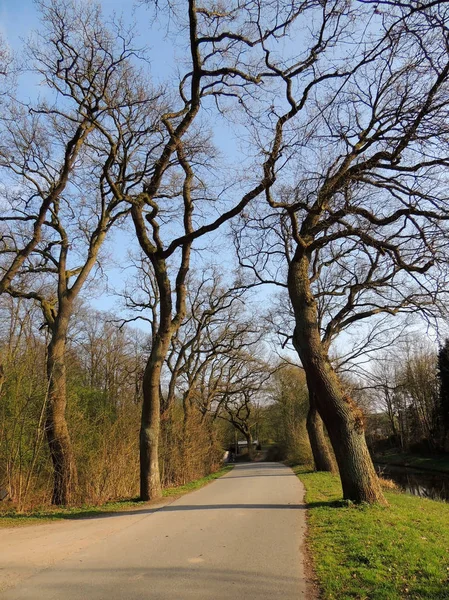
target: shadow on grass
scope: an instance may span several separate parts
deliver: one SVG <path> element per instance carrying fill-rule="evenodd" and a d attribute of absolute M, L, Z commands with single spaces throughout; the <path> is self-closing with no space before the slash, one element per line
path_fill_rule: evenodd
<path fill-rule="evenodd" d="M 343 508 L 348 507 L 348 502 L 343 500 L 335 500 L 331 501 L 326 501 L 306 502 L 306 509 L 321 508 Z"/>
<path fill-rule="evenodd" d="M 302 469 L 297 471 L 293 469 L 294 473 L 297 475 L 306 475 L 315 474 L 320 473 L 312 469 L 302 470 Z"/>

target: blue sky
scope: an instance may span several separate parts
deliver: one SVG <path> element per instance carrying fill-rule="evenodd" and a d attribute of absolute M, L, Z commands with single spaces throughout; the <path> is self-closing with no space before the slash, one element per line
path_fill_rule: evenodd
<path fill-rule="evenodd" d="M 26 37 L 29 31 L 37 26 L 38 13 L 34 0 L 0 0 L 0 17 L 1 29 L 6 35 L 10 44 L 14 48 L 20 47 L 20 38 Z M 104 8 L 105 14 L 109 14 L 115 11 L 119 14 L 133 12 L 129 9 L 133 2 L 128 2 L 124 0 L 102 0 L 101 4 Z M 144 9 L 141 7 L 140 12 Z"/>
<path fill-rule="evenodd" d="M 9 43 L 16 50 L 20 45 L 20 37 L 26 35 L 29 30 L 32 26 L 36 19 L 36 9 L 33 0 L 24 0 L 20 3 L 13 0 L 0 0 L 0 26 L 2 31 L 6 36 Z"/>
<path fill-rule="evenodd" d="M 163 19 L 158 23 L 153 21 L 147 7 L 130 1 L 118 0 L 101 0 L 101 4 L 106 18 L 113 15 L 122 16 L 126 22 L 135 22 L 138 35 L 137 45 L 148 47 L 150 52 L 152 78 L 160 82 L 171 79 L 171 74 L 176 76 L 177 62 L 185 51 L 181 48 L 175 48 L 166 35 Z M 129 269 L 122 270 L 128 263 L 127 256 L 130 249 L 137 251 L 137 244 L 132 233 L 116 232 L 107 245 L 106 253 L 109 257 L 107 270 L 108 276 L 108 292 L 93 296 L 89 292 L 89 302 L 93 307 L 116 311 L 120 301 L 112 294 L 114 289 L 119 290 L 130 275 Z M 12 50 L 17 54 L 22 51 L 24 43 L 33 31 L 39 28 L 39 18 L 36 3 L 32 0 L 0 0 L 0 29 Z M 234 153 L 235 142 L 229 129 L 220 124 L 214 123 L 214 134 L 219 147 L 232 157 Z M 19 88 L 21 97 L 26 100 L 35 97 L 39 93 L 38 80 L 28 75 L 21 78 Z M 221 264 L 230 266 L 232 261 L 231 252 L 222 250 L 223 255 L 219 257 Z M 205 243 L 199 244 L 204 247 Z"/>
<path fill-rule="evenodd" d="M 125 21 L 135 21 L 140 38 L 137 45 L 149 46 L 151 57 L 151 69 L 153 77 L 157 80 L 171 79 L 177 68 L 177 60 L 182 59 L 183 48 L 175 48 L 166 37 L 163 24 L 152 21 L 150 12 L 143 5 L 133 6 L 133 1 L 115 0 L 102 0 L 101 3 L 106 17 L 112 14 L 123 15 Z M 91 296 L 91 291 L 87 292 L 90 304 L 96 308 L 118 311 L 120 306 L 120 300 L 112 293 L 114 289 L 119 291 L 131 273 L 126 267 L 128 263 L 127 255 L 130 248 L 137 252 L 137 246 L 132 231 L 126 233 L 117 232 L 107 245 L 106 252 L 109 257 L 107 270 L 109 291 Z M 33 0 L 0 0 L 0 28 L 13 50 L 19 52 L 31 31 L 39 27 L 37 6 Z M 211 122 L 215 142 L 231 161 L 236 159 L 238 153 L 236 149 L 236 132 L 232 133 L 230 128 L 221 121 Z M 206 251 L 206 262 L 212 259 L 226 270 L 232 268 L 232 253 L 229 240 L 225 240 L 223 235 L 215 234 L 215 244 L 218 240 L 219 251 L 213 255 Z M 21 83 L 20 91 L 26 96 L 33 97 L 36 93 L 36 81 L 28 78 Z M 266 304 L 271 291 L 266 288 L 258 288 L 257 293 L 260 306 Z M 206 239 L 199 242 L 198 246 L 205 249 L 210 245 L 212 240 Z"/>
<path fill-rule="evenodd" d="M 106 18 L 113 15 L 122 16 L 126 22 L 135 22 L 140 44 L 149 47 L 153 56 L 152 69 L 154 75 L 161 78 L 165 76 L 170 68 L 171 56 L 171 45 L 165 38 L 165 33 L 150 25 L 150 15 L 146 7 L 124 0 L 99 0 Z M 34 0 L 0 0 L 0 30 L 5 36 L 11 48 L 15 51 L 20 51 L 23 46 L 23 41 L 27 39 L 30 33 L 39 27 L 38 9 Z"/>

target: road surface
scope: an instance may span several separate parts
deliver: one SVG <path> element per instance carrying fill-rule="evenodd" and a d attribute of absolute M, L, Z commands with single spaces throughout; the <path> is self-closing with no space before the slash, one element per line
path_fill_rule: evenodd
<path fill-rule="evenodd" d="M 67 521 L 18 529 L 0 529 L 0 591 L 0 600 L 301 600 L 308 598 L 302 552 L 305 524 L 302 484 L 290 469 L 277 463 L 237 464 L 231 472 L 202 489 L 184 496 L 162 508 L 141 509 L 87 520 Z"/>

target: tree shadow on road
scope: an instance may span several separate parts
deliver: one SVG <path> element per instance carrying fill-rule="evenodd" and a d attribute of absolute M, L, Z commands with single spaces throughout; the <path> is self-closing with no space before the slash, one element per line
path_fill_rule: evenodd
<path fill-rule="evenodd" d="M 268 477 L 296 477 L 296 475 L 292 472 L 290 473 L 277 473 L 269 474 L 265 473 L 258 475 L 227 475 L 227 476 L 217 480 L 215 481 L 225 481 L 229 479 L 255 478 Z"/>
<path fill-rule="evenodd" d="M 197 563 L 192 556 L 192 564 L 188 566 L 178 565 L 171 567 L 156 567 L 140 568 L 113 564 L 110 569 L 94 568 L 81 564 L 79 568 L 71 566 L 57 567 L 22 584 L 17 590 L 12 589 L 7 593 L 6 598 L 15 598 L 18 591 L 21 598 L 36 598 L 36 589 L 40 598 L 65 598 L 69 600 L 82 598 L 97 599 L 104 598 L 134 600 L 145 598 L 170 598 L 186 600 L 210 599 L 219 600 L 227 600 L 231 598 L 247 598 L 261 600 L 270 600 L 281 598 L 289 599 L 299 597 L 302 581 L 298 575 L 280 576 L 266 568 L 265 574 L 261 568 L 254 571 L 249 570 L 208 566 L 207 562 Z"/>
<path fill-rule="evenodd" d="M 242 510 L 253 509 L 264 510 L 262 509 L 275 510 L 290 510 L 299 509 L 303 510 L 307 507 L 303 504 L 223 504 L 201 505 L 203 504 L 195 505 L 183 505 L 178 504 L 166 506 L 160 510 L 163 512 L 191 511 L 193 510 L 229 510 L 238 509 Z"/>
<path fill-rule="evenodd" d="M 136 509 L 112 511 L 99 513 L 100 512 L 92 510 L 80 511 L 75 514 L 68 514 L 55 512 L 53 516 L 45 513 L 39 517 L 33 516 L 29 519 L 37 524 L 39 520 L 48 522 L 52 520 L 79 520 L 104 519 L 113 517 L 134 516 L 138 515 L 147 516 L 160 511 L 165 512 L 195 511 L 208 510 L 233 510 L 237 509 L 242 510 L 254 509 L 263 510 L 280 510 L 305 509 L 306 505 L 300 504 L 230 504 L 193 505 L 171 504 L 149 508 L 144 507 Z M 7 519 L 21 519 L 22 521 L 27 518 L 22 514 L 15 515 L 11 514 Z"/>

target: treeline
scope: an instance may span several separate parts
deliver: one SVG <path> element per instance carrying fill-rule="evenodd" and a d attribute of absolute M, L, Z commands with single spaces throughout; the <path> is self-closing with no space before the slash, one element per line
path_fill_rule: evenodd
<path fill-rule="evenodd" d="M 177 452 L 179 465 L 196 460 L 194 425 L 213 448 L 212 422 L 232 423 L 252 446 L 253 429 L 248 424 L 276 369 L 263 355 L 263 321 L 252 307 L 245 312 L 246 290 L 269 284 L 285 289 L 292 319 L 280 322 L 276 333 L 292 344 L 304 370 L 310 403 L 306 424 L 317 469 L 339 470 L 344 497 L 352 502 L 386 503 L 366 444 L 364 416 L 342 374 L 342 362 L 332 360 L 338 339 L 357 330 L 375 332 L 376 325 L 407 313 L 438 319 L 447 303 L 449 65 L 447 2 L 301 2 L 257 0 L 218 9 L 214 2 L 167 3 L 152 15 L 176 40 L 172 69 L 163 77 L 151 77 L 151 56 L 136 43 L 133 28 L 114 18 L 107 21 L 96 3 L 62 0 L 37 1 L 41 21 L 38 33 L 26 44 L 26 60 L 14 61 L 7 49 L 0 48 L 0 183 L 2 198 L 0 221 L 0 294 L 32 305 L 44 339 L 28 328 L 36 387 L 20 388 L 21 404 L 12 403 L 20 439 L 22 408 L 39 388 L 40 401 L 32 401 L 35 425 L 27 433 L 30 448 L 39 448 L 43 438 L 36 424 L 43 423 L 53 474 L 52 503 L 65 505 L 77 497 L 85 466 L 79 453 L 72 397 L 74 350 L 71 328 L 88 286 L 107 265 L 108 240 L 132 240 L 141 253 L 139 296 L 130 295 L 129 305 L 148 321 L 151 332 L 142 370 L 139 439 L 139 496 L 145 500 L 160 497 L 163 482 L 177 478 L 164 453 Z M 41 82 L 41 96 L 24 99 L 16 81 L 31 75 Z M 8 395 L 16 363 L 7 350 L 3 396 Z M 110 381 L 98 385 L 107 399 L 120 394 Z M 103 416 L 113 422 L 121 410 L 118 398 Z M 25 460 L 20 444 L 14 441 L 13 465 Z M 31 449 L 26 463 L 38 469 L 38 452 Z M 181 432 L 169 426 L 178 410 Z M 204 276 L 203 265 L 213 263 L 216 273 Z M 238 276 L 225 267 L 237 260 Z M 228 133 L 238 144 L 222 143 Z M 17 346 L 30 362 L 22 342 Z"/>
<path fill-rule="evenodd" d="M 111 499 L 137 497 L 139 487 L 139 435 L 143 369 L 148 351 L 148 335 L 129 326 L 119 327 L 112 314 L 78 308 L 70 325 L 66 355 L 67 369 L 67 425 L 73 445 L 74 458 L 77 469 L 77 483 L 72 502 L 100 503 Z M 53 471 L 45 432 L 48 397 L 48 381 L 46 374 L 47 332 L 38 309 L 21 300 L 2 297 L 0 304 L 0 354 L 2 358 L 2 376 L 0 394 L 0 484 L 17 507 L 51 503 L 53 484 Z M 210 473 L 221 464 L 223 452 L 223 432 L 213 424 L 209 416 L 200 424 L 200 412 L 186 424 L 181 401 L 178 397 L 168 413 L 164 415 L 162 429 L 161 475 L 164 487 L 178 485 Z"/>
<path fill-rule="evenodd" d="M 375 358 L 371 363 L 371 371 L 366 375 L 363 400 L 368 416 L 367 436 L 374 451 L 396 448 L 405 451 L 421 453 L 449 452 L 448 437 L 449 427 L 448 380 L 449 340 L 437 351 L 417 337 L 405 344 L 393 346 L 389 352 Z"/>
<path fill-rule="evenodd" d="M 239 439 L 246 440 L 250 458 L 253 452 L 253 438 L 276 449 L 273 458 L 305 463 L 312 463 L 305 424 L 308 407 L 308 397 L 303 370 L 278 362 L 274 367 L 254 355 L 260 335 L 240 319 L 229 325 L 229 305 L 222 303 L 223 315 L 214 303 L 218 294 L 207 287 L 208 306 L 216 319 L 199 311 L 198 295 L 171 350 L 163 378 L 159 465 L 163 487 L 181 485 L 217 470 L 223 461 L 224 450 L 233 446 L 237 429 Z M 96 504 L 119 498 L 137 497 L 139 489 L 139 440 L 143 371 L 152 336 L 122 323 L 111 313 L 91 310 L 81 305 L 76 311 L 69 328 L 66 355 L 67 373 L 67 426 L 70 433 L 77 475 L 77 484 L 71 502 Z M 8 497 L 19 509 L 51 502 L 54 477 L 45 430 L 48 397 L 48 380 L 46 374 L 46 358 L 49 335 L 38 307 L 24 300 L 4 296 L 0 301 L 2 376 L 0 394 L 0 482 Z M 230 293 L 218 287 L 224 298 L 229 299 Z M 226 353 L 226 337 L 229 345 Z"/>
<path fill-rule="evenodd" d="M 144 349 L 130 330 L 119 330 L 109 324 L 107 315 L 81 310 L 76 313 L 76 325 L 70 328 L 67 352 L 67 420 L 78 468 L 78 484 L 74 501 L 100 502 L 112 498 L 135 495 L 138 478 L 138 466 L 136 462 L 136 448 L 138 432 L 142 361 Z M 51 502 L 53 474 L 45 431 L 49 398 L 48 380 L 46 374 L 46 362 L 48 334 L 38 309 L 20 300 L 2 298 L 0 350 L 2 358 L 4 378 L 0 406 L 0 471 L 1 485 L 7 489 L 9 498 L 20 506 L 32 502 Z"/>

